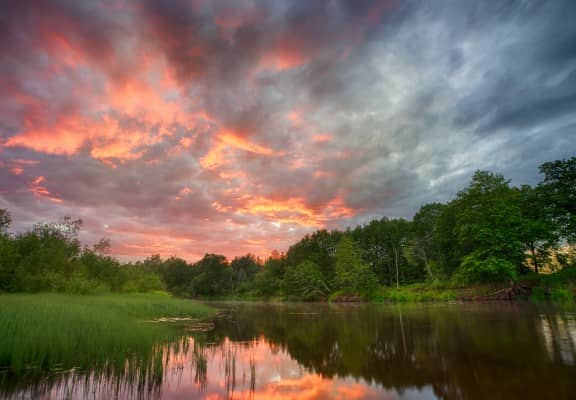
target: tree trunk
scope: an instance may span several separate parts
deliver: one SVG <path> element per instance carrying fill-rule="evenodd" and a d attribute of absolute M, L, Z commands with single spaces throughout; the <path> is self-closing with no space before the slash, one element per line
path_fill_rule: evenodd
<path fill-rule="evenodd" d="M 539 268 L 537 258 L 535 251 L 535 248 L 533 244 L 530 245 L 530 246 L 533 259 L 534 264 L 534 268 L 537 275 L 539 272 Z"/>
<path fill-rule="evenodd" d="M 396 287 L 399 288 L 399 276 L 398 257 L 398 253 L 396 247 L 393 247 L 394 252 L 395 256 L 394 258 L 395 262 L 396 272 Z"/>
<path fill-rule="evenodd" d="M 425 267 L 430 279 L 431 280 L 435 279 L 434 278 L 428 262 L 427 255 L 425 248 L 423 246 L 422 252 L 423 250 L 423 255 L 425 263 Z"/>

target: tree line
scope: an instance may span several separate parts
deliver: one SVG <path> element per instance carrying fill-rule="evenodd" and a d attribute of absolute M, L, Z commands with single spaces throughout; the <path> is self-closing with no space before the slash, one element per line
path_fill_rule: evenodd
<path fill-rule="evenodd" d="M 528 274 L 537 274 L 550 266 L 553 257 L 557 268 L 575 268 L 574 245 L 576 241 L 576 157 L 541 164 L 540 169 L 543 179 L 535 186 L 523 185 L 515 188 L 504 176 L 486 171 L 477 171 L 466 186 L 450 202 L 425 204 L 417 211 L 412 220 L 384 218 L 342 231 L 319 230 L 304 237 L 283 253 L 274 252 L 266 261 L 249 254 L 228 260 L 224 255 L 208 254 L 193 264 L 176 257 L 163 259 L 157 254 L 138 262 L 123 264 L 108 255 L 110 244 L 105 238 L 91 248 L 82 247 L 77 237 L 82 221 L 67 218 L 59 223 L 35 225 L 28 233 L 9 234 L 10 214 L 5 210 L 0 210 L 0 291 L 66 291 L 82 293 L 96 291 L 144 291 L 165 289 L 176 295 L 191 297 L 281 297 L 299 300 L 319 300 L 338 295 L 368 295 L 380 286 L 399 287 L 406 284 L 429 281 L 452 281 L 464 284 L 513 280 Z"/>

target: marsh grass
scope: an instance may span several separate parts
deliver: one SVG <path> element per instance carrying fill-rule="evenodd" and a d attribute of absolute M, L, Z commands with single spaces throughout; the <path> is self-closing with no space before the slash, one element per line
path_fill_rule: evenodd
<path fill-rule="evenodd" d="M 191 317 L 202 319 L 212 315 L 212 308 L 187 300 L 183 300 L 157 294 L 82 296 L 51 294 L 12 294 L 0 296 L 0 394 L 13 392 L 24 385 L 31 388 L 31 382 L 48 384 L 60 381 L 70 371 L 76 376 L 98 380 L 116 378 L 124 382 L 132 382 L 131 386 L 142 389 L 154 387 L 162 377 L 163 353 L 167 345 L 182 336 L 182 330 L 174 323 L 152 323 L 147 321 L 163 317 Z"/>

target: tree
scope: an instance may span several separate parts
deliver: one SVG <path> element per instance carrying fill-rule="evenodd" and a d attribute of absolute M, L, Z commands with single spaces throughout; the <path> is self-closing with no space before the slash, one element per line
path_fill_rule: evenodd
<path fill-rule="evenodd" d="M 95 253 L 102 254 L 109 254 L 111 250 L 111 243 L 110 239 L 106 238 L 101 238 L 98 242 L 93 245 L 93 250 Z"/>
<path fill-rule="evenodd" d="M 371 268 L 380 283 L 387 285 L 391 285 L 393 281 L 392 274 L 388 260 L 387 248 L 385 244 L 386 240 L 385 232 L 381 220 L 374 220 L 366 225 L 355 228 L 351 233 L 352 236 L 362 250 L 363 259 Z"/>
<path fill-rule="evenodd" d="M 195 275 L 194 269 L 183 259 L 175 257 L 171 257 L 163 261 L 161 259 L 159 255 L 155 255 L 148 258 L 144 262 L 144 264 L 149 266 L 153 271 L 157 271 L 166 285 L 167 290 L 176 295 L 183 295 L 187 293 L 191 282 Z"/>
<path fill-rule="evenodd" d="M 573 243 L 576 242 L 576 156 L 569 159 L 558 160 L 542 164 L 539 168 L 541 173 L 544 174 L 544 180 L 538 185 L 538 189 L 541 195 L 552 210 L 555 218 L 560 226 L 560 232 L 566 240 Z"/>
<path fill-rule="evenodd" d="M 541 192 L 527 185 L 523 185 L 518 191 L 522 216 L 521 239 L 524 245 L 524 250 L 527 254 L 536 273 L 539 273 L 541 267 L 549 263 L 551 258 L 552 252 L 558 248 L 559 241 L 558 228 L 556 221 L 549 212 L 550 208 Z"/>
<path fill-rule="evenodd" d="M 0 292 L 5 291 L 11 291 L 13 288 L 14 278 L 17 256 L 14 245 L 14 241 L 8 236 L 8 229 L 11 223 L 11 217 L 9 212 L 4 209 L 0 209 Z"/>
<path fill-rule="evenodd" d="M 523 220 L 519 203 L 518 192 L 512 189 L 502 175 L 492 173 L 485 171 L 477 171 L 473 176 L 470 185 L 459 193 L 456 200 L 456 224 L 455 228 L 459 246 L 463 255 L 461 262 L 459 274 L 460 278 L 467 281 L 485 281 L 502 280 L 513 278 L 524 260 L 524 249 L 522 241 L 522 228 Z"/>
<path fill-rule="evenodd" d="M 395 273 L 396 288 L 400 286 L 400 265 L 403 264 L 407 266 L 403 251 L 408 242 L 411 226 L 409 222 L 403 219 L 392 219 L 385 221 L 386 237 L 386 243 L 393 257 Z M 403 275 L 403 280 L 405 280 L 405 275 L 403 270 Z"/>
<path fill-rule="evenodd" d="M 258 261 L 256 257 L 252 254 L 248 254 L 240 257 L 235 257 L 232 261 L 230 265 L 232 270 L 232 291 L 238 291 L 242 286 L 247 284 L 253 281 L 255 276 L 259 269 Z"/>
<path fill-rule="evenodd" d="M 285 273 L 287 265 L 285 255 L 281 254 L 276 251 L 273 251 L 271 256 L 266 260 L 264 264 L 255 276 L 254 283 L 255 292 L 259 295 L 268 298 L 278 293 L 280 289 L 281 283 Z"/>
<path fill-rule="evenodd" d="M 377 280 L 373 272 L 367 264 L 363 261 L 361 251 L 359 247 L 349 235 L 344 235 L 340 240 L 336 249 L 335 256 L 336 261 L 335 266 L 335 282 L 336 288 L 346 293 L 354 294 L 366 292 L 375 288 L 377 284 Z"/>
<path fill-rule="evenodd" d="M 340 232 L 323 230 L 319 230 L 310 235 L 307 235 L 299 241 L 290 247 L 286 254 L 286 261 L 288 265 L 297 265 L 305 261 L 310 261 L 318 265 L 326 281 L 329 285 L 334 275 L 334 257 L 336 246 L 340 237 Z"/>
<path fill-rule="evenodd" d="M 431 266 L 432 260 L 438 258 L 439 249 L 435 240 L 437 236 L 437 231 L 438 223 L 446 206 L 439 203 L 431 203 L 423 206 L 420 209 L 415 215 L 413 219 L 413 228 L 415 251 L 415 256 L 423 261 L 429 279 L 434 279 L 433 269 Z"/>
<path fill-rule="evenodd" d="M 5 209 L 0 209 L 0 235 L 6 235 L 7 231 L 10 226 L 12 221 L 10 213 Z"/>
<path fill-rule="evenodd" d="M 193 269 L 194 277 L 190 283 L 189 288 L 190 294 L 194 296 L 198 295 L 211 296 L 220 296 L 225 294 L 232 288 L 232 271 L 225 256 L 214 254 L 206 254 L 202 259 L 193 265 Z"/>
<path fill-rule="evenodd" d="M 284 276 L 283 287 L 285 295 L 303 300 L 316 300 L 324 298 L 329 294 L 330 290 L 325 281 L 318 265 L 310 261 L 305 261 L 295 266 L 288 267 Z"/>

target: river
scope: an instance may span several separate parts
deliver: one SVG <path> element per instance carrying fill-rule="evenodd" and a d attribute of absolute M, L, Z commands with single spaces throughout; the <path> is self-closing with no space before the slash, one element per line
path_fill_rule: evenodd
<path fill-rule="evenodd" d="M 93 371 L 67 370 L 13 377 L 0 383 L 0 397 L 46 399 L 86 398 L 93 399 L 131 398 L 188 399 L 504 399 L 576 399 L 576 315 L 575 311 L 512 303 L 409 305 L 402 306 L 355 305 L 214 303 L 221 311 L 212 326 L 181 326 L 182 333 L 177 340 L 150 350 L 154 355 L 146 365 L 126 360 L 126 366 L 120 370 L 104 365 Z"/>

